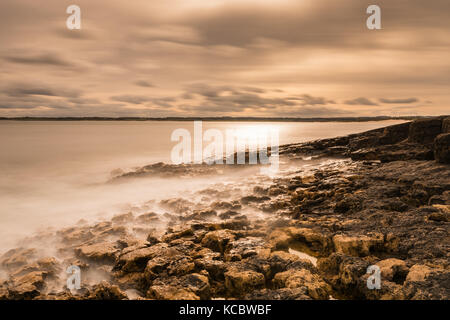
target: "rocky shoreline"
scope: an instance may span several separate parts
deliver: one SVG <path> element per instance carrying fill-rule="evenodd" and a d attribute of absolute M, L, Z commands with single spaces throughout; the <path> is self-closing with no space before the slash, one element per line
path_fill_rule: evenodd
<path fill-rule="evenodd" d="M 157 202 L 150 201 L 107 220 L 91 223 L 82 220 L 74 227 L 39 233 L 21 241 L 20 246 L 5 253 L 0 257 L 0 299 L 262 299 L 450 299 L 450 250 L 449 225 L 450 203 L 450 117 L 420 120 L 348 136 L 279 147 L 283 164 L 280 174 L 273 179 L 255 174 L 243 175 L 231 183 L 218 183 L 182 196 Z M 156 164 L 128 173 L 119 172 L 114 181 L 152 175 L 171 177 L 206 175 L 221 175 L 218 166 L 175 166 Z M 81 290 L 69 290 L 66 286 L 66 268 L 71 265 L 80 266 L 82 274 Z M 381 271 L 381 290 L 367 289 L 367 267 L 377 265 Z"/>

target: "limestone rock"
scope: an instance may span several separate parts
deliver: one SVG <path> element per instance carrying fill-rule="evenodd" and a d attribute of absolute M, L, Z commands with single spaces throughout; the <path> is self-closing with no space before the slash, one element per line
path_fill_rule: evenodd
<path fill-rule="evenodd" d="M 379 250 L 383 247 L 384 241 L 384 236 L 381 234 L 375 234 L 371 235 L 349 236 L 341 235 L 337 235 L 333 237 L 333 241 L 336 251 L 337 252 L 347 254 L 353 256 L 365 256 L 369 255 L 373 251 Z"/>
<path fill-rule="evenodd" d="M 324 282 L 318 275 L 311 273 L 308 269 L 296 270 L 292 269 L 287 271 L 276 274 L 273 280 L 275 286 L 279 288 L 282 287 L 291 288 L 289 289 L 297 288 L 306 287 L 307 291 L 307 295 L 314 299 L 328 299 L 329 294 L 331 290 L 330 289 L 329 285 Z"/>
<path fill-rule="evenodd" d="M 450 133 L 444 133 L 446 134 L 441 134 L 437 136 L 434 142 L 434 155 L 437 162 L 449 164 L 450 162 Z"/>
<path fill-rule="evenodd" d="M 432 143 L 436 136 L 440 134 L 442 129 L 442 120 L 438 118 L 431 119 L 421 119 L 413 121 L 410 125 L 409 130 L 409 140 L 413 142 L 422 143 L 426 144 L 427 143 Z"/>
<path fill-rule="evenodd" d="M 225 273 L 225 286 L 231 296 L 232 295 L 241 296 L 256 289 L 260 289 L 264 287 L 265 282 L 265 278 L 263 274 L 250 270 L 242 271 L 231 269 Z"/>

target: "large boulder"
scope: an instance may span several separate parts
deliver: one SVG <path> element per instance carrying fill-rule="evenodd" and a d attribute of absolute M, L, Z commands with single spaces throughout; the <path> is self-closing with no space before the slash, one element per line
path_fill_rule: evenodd
<path fill-rule="evenodd" d="M 275 287 L 280 288 L 286 287 L 290 289 L 306 287 L 307 295 L 314 299 L 321 299 L 323 300 L 328 299 L 330 291 L 331 290 L 328 284 L 323 281 L 319 276 L 306 269 L 298 270 L 292 269 L 287 271 L 276 274 L 273 280 Z"/>
<path fill-rule="evenodd" d="M 75 249 L 75 253 L 77 257 L 94 262 L 99 263 L 114 263 L 117 257 L 119 251 L 115 244 L 110 242 L 103 242 L 95 244 L 82 246 Z"/>
<path fill-rule="evenodd" d="M 228 291 L 230 295 L 236 295 L 241 296 L 254 290 L 263 288 L 265 284 L 265 278 L 263 274 L 250 270 L 245 270 L 243 271 L 232 269 L 225 273 L 225 286 Z"/>
<path fill-rule="evenodd" d="M 408 138 L 410 125 L 410 122 L 392 126 L 385 127 L 383 133 L 381 136 L 379 140 L 381 144 L 393 144 L 404 140 Z"/>
<path fill-rule="evenodd" d="M 444 133 L 437 136 L 434 142 L 434 154 L 436 161 L 440 162 L 441 163 L 450 163 L 450 133 Z"/>
<path fill-rule="evenodd" d="M 450 133 L 450 117 L 448 117 L 444 119 L 442 121 L 442 133 Z"/>
<path fill-rule="evenodd" d="M 346 254 L 352 256 L 366 256 L 375 251 L 381 251 L 384 245 L 384 238 L 383 234 L 377 234 L 353 236 L 337 235 L 333 237 L 333 241 L 336 251 L 336 252 Z"/>
<path fill-rule="evenodd" d="M 236 237 L 228 230 L 224 229 L 224 230 L 211 231 L 204 236 L 201 243 L 203 247 L 206 247 L 214 251 L 223 253 L 231 247 L 231 243 Z"/>
<path fill-rule="evenodd" d="M 376 264 L 380 269 L 382 278 L 386 280 L 392 282 L 399 283 L 403 283 L 409 271 L 409 269 L 404 261 L 399 259 L 394 258 L 390 258 L 378 262 Z"/>
<path fill-rule="evenodd" d="M 436 118 L 434 119 L 423 119 L 417 120 L 411 123 L 409 129 L 409 140 L 412 142 L 427 144 L 432 143 L 436 136 L 440 134 L 442 129 L 442 119 Z"/>

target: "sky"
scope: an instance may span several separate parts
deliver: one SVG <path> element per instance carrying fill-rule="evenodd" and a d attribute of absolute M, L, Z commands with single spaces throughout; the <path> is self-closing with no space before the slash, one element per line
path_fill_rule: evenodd
<path fill-rule="evenodd" d="M 143 116 L 147 117 L 196 116 L 315 117 L 433 115 L 450 114 L 450 0 L 341 0 L 132 0 L 0 0 L 0 117 L 29 116 L 51 117 L 66 116 Z M 367 7 L 374 4 L 381 6 L 382 30 L 370 30 L 366 27 Z M 81 8 L 81 30 L 70 30 L 66 27 L 67 7 L 74 4 Z"/>

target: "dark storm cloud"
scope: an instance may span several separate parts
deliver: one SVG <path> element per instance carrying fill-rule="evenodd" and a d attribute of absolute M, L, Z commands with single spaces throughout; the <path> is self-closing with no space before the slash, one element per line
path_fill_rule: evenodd
<path fill-rule="evenodd" d="M 378 100 L 383 103 L 390 104 L 407 104 L 414 103 L 420 101 L 416 98 L 396 99 L 393 99 L 381 98 Z"/>
<path fill-rule="evenodd" d="M 363 97 L 361 97 L 354 99 L 350 100 L 346 100 L 344 103 L 348 105 L 358 105 L 373 106 L 377 106 L 378 104 L 374 102 L 367 98 Z"/>

